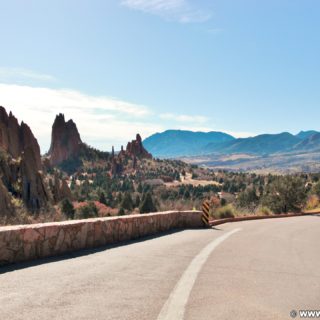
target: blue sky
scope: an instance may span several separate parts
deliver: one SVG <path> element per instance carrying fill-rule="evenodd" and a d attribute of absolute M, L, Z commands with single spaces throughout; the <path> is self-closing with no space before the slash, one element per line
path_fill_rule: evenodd
<path fill-rule="evenodd" d="M 41 145 L 43 152 L 47 150 L 50 142 L 50 129 L 55 113 L 62 112 L 76 121 L 84 141 L 104 150 L 110 150 L 112 143 L 118 147 L 139 132 L 145 137 L 155 132 L 171 128 L 224 131 L 240 136 L 287 131 L 296 133 L 300 130 L 319 129 L 320 73 L 320 2 L 316 0 L 152 0 L 12 0 L 8 1 L 0 0 L 0 16 L 2 24 L 0 31 L 1 46 L 0 55 L 0 104 L 13 111 L 19 119 L 30 124 Z"/>

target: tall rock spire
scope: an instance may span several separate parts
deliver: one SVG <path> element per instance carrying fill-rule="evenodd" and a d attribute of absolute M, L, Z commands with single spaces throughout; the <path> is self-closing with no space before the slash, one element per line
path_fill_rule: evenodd
<path fill-rule="evenodd" d="M 128 142 L 126 149 L 126 154 L 132 157 L 143 158 L 147 158 L 151 159 L 152 157 L 152 155 L 143 147 L 142 140 L 140 134 L 136 134 L 136 139 L 131 141 L 132 142 Z"/>
<path fill-rule="evenodd" d="M 66 122 L 63 114 L 58 114 L 56 118 L 52 127 L 52 137 L 51 144 L 49 152 L 50 160 L 51 165 L 57 165 L 69 159 L 76 158 L 79 154 L 82 143 L 76 124 L 71 120 Z"/>

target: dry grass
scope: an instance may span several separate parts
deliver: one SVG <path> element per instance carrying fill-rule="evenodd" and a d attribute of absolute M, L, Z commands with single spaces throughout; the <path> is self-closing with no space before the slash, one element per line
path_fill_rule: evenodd
<path fill-rule="evenodd" d="M 45 210 L 43 210 L 38 213 L 31 213 L 26 210 L 21 208 L 16 210 L 18 211 L 13 215 L 0 217 L 0 226 L 11 225 L 16 225 L 33 224 L 49 222 L 58 222 L 68 220 L 68 218 L 63 214 L 61 212 L 57 207 L 52 207 Z"/>
<path fill-rule="evenodd" d="M 317 209 L 319 210 L 320 205 L 320 201 L 318 196 L 316 195 L 310 195 L 307 201 L 305 208 L 305 210 L 312 210 Z"/>

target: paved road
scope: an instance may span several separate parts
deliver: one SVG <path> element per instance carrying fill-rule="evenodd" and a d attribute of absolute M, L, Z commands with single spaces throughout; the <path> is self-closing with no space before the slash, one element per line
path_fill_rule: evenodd
<path fill-rule="evenodd" d="M 293 309 L 320 309 L 320 216 L 242 222 L 222 225 L 213 230 L 188 230 L 122 246 L 62 259 L 50 259 L 41 264 L 28 265 L 24 264 L 15 269 L 0 268 L 0 319 L 42 319 L 113 319 L 162 320 L 195 319 L 199 320 L 214 319 L 259 319 L 290 319 L 289 313 Z"/>

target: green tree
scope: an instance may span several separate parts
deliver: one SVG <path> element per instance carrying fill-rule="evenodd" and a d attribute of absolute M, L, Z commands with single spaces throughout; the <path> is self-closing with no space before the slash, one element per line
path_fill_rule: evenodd
<path fill-rule="evenodd" d="M 320 182 L 318 182 L 313 186 L 312 191 L 312 193 L 318 195 L 316 196 L 320 197 Z"/>
<path fill-rule="evenodd" d="M 290 211 L 296 212 L 300 212 L 306 201 L 307 195 L 305 187 L 305 182 L 301 178 L 294 176 L 286 176 L 284 177 L 278 177 L 270 183 L 264 195 L 262 200 L 262 204 L 270 208 L 273 212 L 278 213 L 286 213 Z"/>
<path fill-rule="evenodd" d="M 73 219 L 75 214 L 75 210 L 73 205 L 70 200 L 66 198 L 67 199 L 62 200 L 61 205 L 61 209 L 62 213 L 66 215 L 69 219 Z"/>
<path fill-rule="evenodd" d="M 133 201 L 131 197 L 130 193 L 126 192 L 124 195 L 123 199 L 121 203 L 121 207 L 127 210 L 132 210 L 133 208 Z"/>
<path fill-rule="evenodd" d="M 113 204 L 113 197 L 111 192 L 109 191 L 107 194 L 107 202 L 109 206 L 112 206 Z"/>
<path fill-rule="evenodd" d="M 190 197 L 190 193 L 189 190 L 186 190 L 184 194 L 184 198 L 187 199 L 191 198 Z"/>
<path fill-rule="evenodd" d="M 99 202 L 105 205 L 107 205 L 107 202 L 104 192 L 102 192 L 100 193 Z"/>
<path fill-rule="evenodd" d="M 221 198 L 220 203 L 220 204 L 222 207 L 226 205 L 227 203 L 226 199 L 225 198 Z"/>
<path fill-rule="evenodd" d="M 238 203 L 240 207 L 247 208 L 253 208 L 257 206 L 259 199 L 256 193 L 256 190 L 252 188 L 249 188 L 239 194 L 238 199 Z"/>
<path fill-rule="evenodd" d="M 150 192 L 148 192 L 143 199 L 143 200 L 140 207 L 140 213 L 145 213 L 156 212 L 156 208 L 155 206 Z"/>
<path fill-rule="evenodd" d="M 98 210 L 94 202 L 89 202 L 87 205 L 83 206 L 78 209 L 78 217 L 84 219 L 97 217 L 98 215 Z"/>
<path fill-rule="evenodd" d="M 119 204 L 122 202 L 122 194 L 123 193 L 119 192 L 117 198 L 118 199 L 116 199 Z"/>
<path fill-rule="evenodd" d="M 121 216 L 125 215 L 125 211 L 124 208 L 121 207 L 118 212 L 118 215 Z"/>
<path fill-rule="evenodd" d="M 139 183 L 137 188 L 137 192 L 142 193 L 143 192 L 143 188 L 141 183 Z"/>
<path fill-rule="evenodd" d="M 139 208 L 141 201 L 140 197 L 141 196 L 137 195 L 135 201 L 135 207 L 138 208 Z"/>

